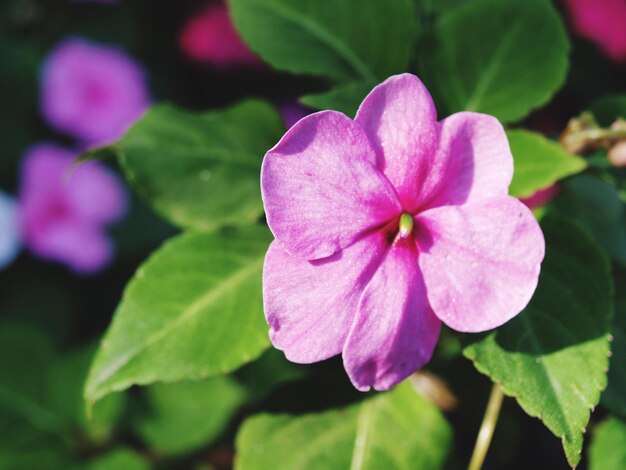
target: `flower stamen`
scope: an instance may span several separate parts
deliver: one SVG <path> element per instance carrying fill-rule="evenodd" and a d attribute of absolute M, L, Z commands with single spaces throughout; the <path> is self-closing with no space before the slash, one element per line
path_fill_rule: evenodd
<path fill-rule="evenodd" d="M 403 213 L 399 220 L 399 234 L 402 239 L 407 239 L 413 230 L 414 224 L 412 215 L 407 213 Z"/>

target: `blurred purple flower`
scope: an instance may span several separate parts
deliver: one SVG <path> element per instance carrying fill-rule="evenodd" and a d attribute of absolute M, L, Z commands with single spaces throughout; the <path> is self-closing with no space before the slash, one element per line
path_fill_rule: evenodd
<path fill-rule="evenodd" d="M 43 116 L 52 126 L 77 138 L 83 145 L 92 146 L 109 143 L 119 138 L 132 123 L 139 118 L 150 102 L 144 71 L 131 57 L 114 47 L 103 46 L 81 39 L 74 38 L 63 41 L 50 53 L 43 66 L 41 80 L 42 91 L 41 108 Z"/>
<path fill-rule="evenodd" d="M 281 115 L 286 128 L 289 129 L 301 119 L 312 112 L 307 108 L 294 102 L 286 102 L 279 105 L 278 108 Z"/>
<path fill-rule="evenodd" d="M 571 18 L 573 29 L 580 35 L 596 43 L 607 56 L 618 62 L 626 61 L 626 0 L 565 0 L 565 6 Z"/>
<path fill-rule="evenodd" d="M 42 258 L 63 263 L 78 273 L 94 272 L 104 267 L 112 257 L 113 247 L 105 232 L 106 226 L 120 219 L 126 211 L 127 202 L 125 189 L 115 174 L 99 163 L 94 161 L 85 163 L 73 168 L 72 164 L 76 156 L 74 152 L 45 142 L 30 149 L 22 162 L 21 183 L 19 198 L 20 220 L 24 244 L 31 252 Z"/>
<path fill-rule="evenodd" d="M 4 268 L 12 262 L 19 252 L 21 244 L 20 241 L 20 233 L 17 208 L 17 205 L 14 199 L 8 195 L 0 191 L 0 269 Z"/>
<path fill-rule="evenodd" d="M 184 54 L 192 60 L 219 68 L 242 67 L 240 66 L 264 67 L 263 63 L 252 52 L 240 37 L 232 22 L 227 6 L 222 0 L 208 5 L 195 16 L 191 17 L 184 26 L 180 35 L 179 42 L 180 47 Z"/>
<path fill-rule="evenodd" d="M 520 199 L 521 202 L 531 209 L 534 209 L 542 207 L 548 204 L 552 199 L 558 195 L 559 191 L 558 185 L 554 184 L 543 189 L 538 190 L 530 196 Z"/>

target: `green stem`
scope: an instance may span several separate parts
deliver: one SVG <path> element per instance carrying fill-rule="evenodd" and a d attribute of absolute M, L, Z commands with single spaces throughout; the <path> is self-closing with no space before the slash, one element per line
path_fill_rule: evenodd
<path fill-rule="evenodd" d="M 467 470 L 480 470 L 487 454 L 498 419 L 504 395 L 499 385 L 494 383 L 491 392 L 489 400 L 477 438 L 473 453 Z"/>

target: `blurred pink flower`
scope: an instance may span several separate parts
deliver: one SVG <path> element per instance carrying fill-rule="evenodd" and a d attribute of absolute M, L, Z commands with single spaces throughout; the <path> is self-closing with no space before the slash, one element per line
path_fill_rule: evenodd
<path fill-rule="evenodd" d="M 81 39 L 74 38 L 63 41 L 50 53 L 43 66 L 41 79 L 42 83 L 41 109 L 44 117 L 50 125 L 77 138 L 83 145 L 92 146 L 109 143 L 120 137 L 131 124 L 140 117 L 149 104 L 149 98 L 144 71 L 131 57 L 114 47 L 103 46 Z"/>
<path fill-rule="evenodd" d="M 559 191 L 559 186 L 555 184 L 545 188 L 537 191 L 531 195 L 525 198 L 522 198 L 519 200 L 531 209 L 534 209 L 542 207 L 549 203 L 552 199 L 558 195 Z"/>
<path fill-rule="evenodd" d="M 606 55 L 616 61 L 626 61 L 626 0 L 565 0 L 565 6 L 569 13 L 574 30 L 582 36 L 596 43 Z"/>
<path fill-rule="evenodd" d="M 261 185 L 268 224 L 276 239 L 269 247 L 265 261 L 263 279 L 264 308 L 272 342 L 293 362 L 306 363 L 320 361 L 341 353 L 349 377 L 358 390 L 391 388 L 430 360 L 438 338 L 441 322 L 461 332 L 477 332 L 495 328 L 515 316 L 526 306 L 535 290 L 545 247 L 542 232 L 529 209 L 507 193 L 514 169 L 507 137 L 500 123 L 491 116 L 468 112 L 457 113 L 438 123 L 430 94 L 416 76 L 406 74 L 390 77 L 364 99 L 354 121 L 339 112 L 323 111 L 309 115 L 295 124 L 263 159 Z"/>
<path fill-rule="evenodd" d="M 24 245 L 34 254 L 42 258 L 63 263 L 78 273 L 90 273 L 101 269 L 111 260 L 113 247 L 105 232 L 106 226 L 120 219 L 126 211 L 127 200 L 125 189 L 115 174 L 99 163 L 94 161 L 72 167 L 76 154 L 69 150 L 50 144 L 43 143 L 31 148 L 26 154 L 22 165 L 19 198 L 20 220 Z"/>
<path fill-rule="evenodd" d="M 208 64 L 216 68 L 225 68 L 245 66 L 252 67 L 264 66 L 259 58 L 253 54 L 240 37 L 233 24 L 226 3 L 219 1 L 210 4 L 194 17 L 190 18 L 184 26 L 179 39 L 180 48 L 187 57 L 197 62 Z"/>

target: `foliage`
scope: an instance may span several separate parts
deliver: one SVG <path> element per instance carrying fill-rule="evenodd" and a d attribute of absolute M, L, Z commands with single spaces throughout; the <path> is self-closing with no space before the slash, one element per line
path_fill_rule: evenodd
<path fill-rule="evenodd" d="M 536 107 L 543 104 L 562 86 L 567 72 L 569 45 L 562 21 L 551 3 L 541 0 L 520 1 L 510 0 L 499 1 L 489 0 L 467 1 L 461 6 L 442 13 L 420 48 L 420 59 L 426 82 L 446 111 L 452 112 L 464 109 L 492 114 L 504 122 L 520 120 Z"/>
<path fill-rule="evenodd" d="M 540 418 L 553 433 L 562 439 L 568 461 L 573 467 L 579 463 L 583 440 L 583 433 L 589 419 L 591 410 L 596 406 L 607 383 L 610 323 L 613 312 L 610 270 L 608 263 L 599 250 L 582 230 L 562 219 L 546 217 L 542 225 L 546 239 L 547 254 L 543 264 L 538 288 L 531 302 L 523 313 L 498 330 L 467 346 L 463 353 L 473 361 L 477 369 L 501 385 L 506 394 L 514 397 L 529 415 Z"/>
<path fill-rule="evenodd" d="M 451 429 L 439 411 L 413 390 L 409 383 L 404 383 L 392 391 L 366 400 L 359 404 L 343 409 L 302 416 L 276 415 L 259 415 L 251 418 L 243 424 L 237 439 L 237 447 L 240 452 L 235 468 L 242 470 L 249 470 L 269 468 L 285 469 L 296 468 L 359 468 L 366 469 L 389 468 L 407 469 L 414 468 L 442 468 L 451 442 Z M 420 422 L 420 433 L 414 433 L 414 425 Z"/>
<path fill-rule="evenodd" d="M 45 127 L 37 106 L 43 84 L 42 61 L 59 39 L 78 35 L 123 49 L 145 66 L 154 104 L 117 139 L 96 148 L 83 148 L 76 164 L 95 159 L 120 175 L 132 190 L 128 215 L 115 229 L 116 260 L 98 275 L 82 278 L 26 253 L 0 274 L 0 469 L 92 468 L 97 469 L 198 468 L 277 469 L 434 469 L 466 466 L 490 385 L 495 382 L 508 396 L 494 442 L 505 442 L 505 451 L 488 454 L 486 468 L 500 458 L 505 468 L 553 468 L 560 463 L 612 470 L 626 467 L 626 264 L 626 170 L 608 163 L 607 150 L 626 136 L 595 139 L 588 150 L 565 149 L 556 138 L 561 131 L 582 133 L 566 123 L 584 111 L 591 112 L 602 131 L 614 135 L 619 118 L 626 119 L 625 64 L 611 62 L 574 33 L 563 2 L 532 0 L 227 0 L 233 24 L 247 46 L 264 62 L 223 69 L 192 63 L 177 50 L 182 24 L 203 2 L 155 0 L 50 4 L 44 0 L 10 0 L 0 5 L 1 190 L 20 195 L 20 156 L 39 141 L 69 140 Z M 335 109 L 352 117 L 369 91 L 392 74 L 415 73 L 432 93 L 440 119 L 464 110 L 494 115 L 505 127 L 516 166 L 509 193 L 522 199 L 555 184 L 558 195 L 540 210 L 546 250 L 538 287 L 526 308 L 508 323 L 484 334 L 463 334 L 445 329 L 426 373 L 411 377 L 390 391 L 363 394 L 353 390 L 337 358 L 315 365 L 295 365 L 270 346 L 262 296 L 263 262 L 272 237 L 265 220 L 259 178 L 264 155 L 285 133 L 279 105 L 299 103 L 313 110 Z"/>
<path fill-rule="evenodd" d="M 133 385 L 206 378 L 229 372 L 257 357 L 269 345 L 262 310 L 260 277 L 265 249 L 269 240 L 267 229 L 250 228 L 241 231 L 225 231 L 211 234 L 189 233 L 174 238 L 152 256 L 137 272 L 128 287 L 109 331 L 103 340 L 86 385 L 86 397 L 91 403 L 114 391 L 121 391 Z"/>

